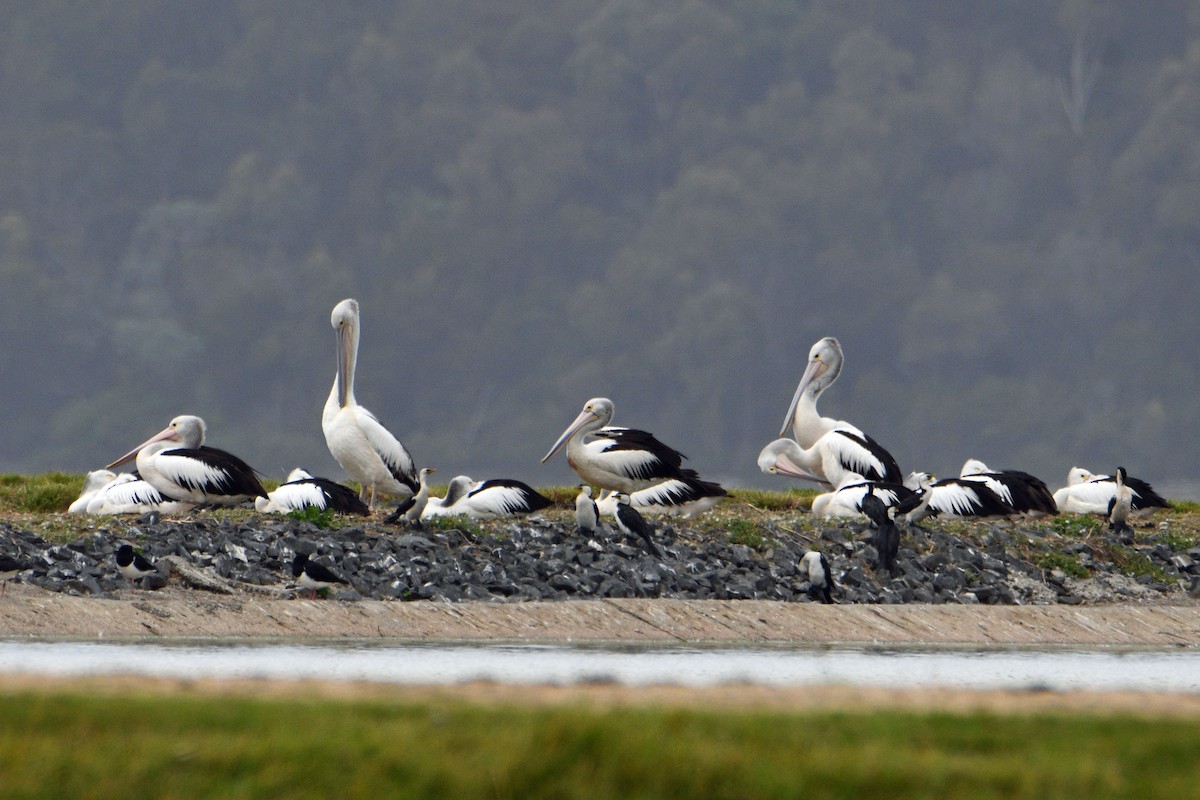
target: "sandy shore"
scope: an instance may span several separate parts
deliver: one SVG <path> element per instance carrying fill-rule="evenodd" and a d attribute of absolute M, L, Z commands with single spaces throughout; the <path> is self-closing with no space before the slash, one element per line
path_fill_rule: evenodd
<path fill-rule="evenodd" d="M 537 642 L 675 642 L 835 644 L 1200 646 L 1200 604 L 1181 605 L 1015 606 L 943 605 L 833 605 L 755 601 L 608 599 L 559 602 L 461 603 L 276 599 L 253 595 L 226 596 L 185 589 L 121 592 L 119 599 L 95 599 L 47 592 L 30 586 L 14 585 L 0 601 L 0 636 L 96 638 L 144 637 L 287 638 L 386 638 L 400 640 L 487 640 Z"/>

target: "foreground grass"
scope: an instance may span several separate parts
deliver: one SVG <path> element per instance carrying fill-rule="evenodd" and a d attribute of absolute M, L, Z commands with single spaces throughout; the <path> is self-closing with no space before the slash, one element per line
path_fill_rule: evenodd
<path fill-rule="evenodd" d="M 94 696 L 67 691 L 0 693 L 0 794 L 7 798 L 166 796 L 173 797 L 496 797 L 915 798 L 1196 797 L 1195 754 L 1200 751 L 1200 722 L 1186 720 L 1056 715 L 1010 716 L 896 712 L 852 713 L 713 712 L 681 709 L 564 707 L 507 708 L 458 702 L 436 705 L 384 700 L 346 701 L 182 695 Z"/>

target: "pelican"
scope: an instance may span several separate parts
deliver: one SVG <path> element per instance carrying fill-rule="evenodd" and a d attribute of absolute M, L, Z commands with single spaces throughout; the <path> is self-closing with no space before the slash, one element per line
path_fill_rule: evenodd
<path fill-rule="evenodd" d="M 913 490 L 898 483 L 868 481 L 856 473 L 848 473 L 834 491 L 821 494 L 813 498 L 811 513 L 828 519 L 834 517 L 858 517 L 863 514 L 862 501 L 869 490 L 888 507 L 893 507 L 906 500 L 914 494 Z"/>
<path fill-rule="evenodd" d="M 807 574 L 809 581 L 809 596 L 818 596 L 822 603 L 829 604 L 833 603 L 831 591 L 834 585 L 831 570 L 827 559 L 824 554 L 816 551 L 806 551 L 800 562 L 800 569 Z"/>
<path fill-rule="evenodd" d="M 120 573 L 129 580 L 131 591 L 134 587 L 134 582 L 147 575 L 156 573 L 158 571 L 152 562 L 134 550 L 130 544 L 126 543 L 119 546 L 115 558 Z"/>
<path fill-rule="evenodd" d="M 80 495 L 76 500 L 71 503 L 68 509 L 68 513 L 86 513 L 89 503 L 98 491 L 117 478 L 117 474 L 110 470 L 102 469 L 89 471 L 85 476 Z"/>
<path fill-rule="evenodd" d="M 702 480 L 694 470 L 684 469 L 682 478 L 667 480 L 644 489 L 629 493 L 630 505 L 643 514 L 658 515 L 679 515 L 684 519 L 689 519 L 711 510 L 728 492 L 717 483 Z M 618 505 L 613 492 L 604 489 L 599 502 L 599 510 L 603 516 L 615 517 Z"/>
<path fill-rule="evenodd" d="M 614 403 L 606 398 L 593 398 L 586 403 L 577 418 L 571 423 L 541 460 L 543 465 L 565 445 L 568 464 L 585 482 L 609 490 L 627 492 L 643 489 L 668 479 L 681 479 L 685 477 L 681 465 L 685 456 L 662 443 L 648 432 L 620 427 L 607 427 L 614 415 Z M 597 438 L 586 441 L 589 435 Z"/>
<path fill-rule="evenodd" d="M 153 512 L 164 514 L 178 514 L 188 512 L 194 507 L 194 503 L 170 500 L 136 473 L 121 473 L 95 493 L 91 498 L 85 510 L 90 515 L 143 514 Z"/>
<path fill-rule="evenodd" d="M 437 472 L 436 468 L 427 467 L 419 470 L 418 475 L 418 492 L 400 503 L 396 508 L 384 521 L 390 524 L 398 524 L 402 521 L 407 525 L 420 527 L 420 520 L 430 498 L 430 491 L 427 481 L 428 475 Z"/>
<path fill-rule="evenodd" d="M 903 476 L 897 463 L 890 453 L 860 429 L 848 422 L 821 416 L 817 410 L 817 401 L 822 392 L 835 382 L 842 369 L 844 358 L 840 344 L 835 337 L 825 337 L 812 345 L 806 367 L 789 406 L 779 436 L 785 436 L 790 426 L 794 438 L 804 448 L 811 448 L 823 437 L 835 430 L 842 430 L 854 435 L 843 441 L 838 440 L 839 458 L 850 465 L 869 466 L 880 474 L 877 479 L 865 469 L 857 470 L 869 478 L 900 483 Z"/>
<path fill-rule="evenodd" d="M 328 567 L 315 561 L 311 561 L 308 554 L 300 553 L 295 556 L 292 566 L 292 573 L 299 587 L 311 590 L 310 599 L 315 599 L 318 591 L 339 584 L 350 585 L 349 581 Z"/>
<path fill-rule="evenodd" d="M 550 506 L 554 503 L 523 482 L 511 479 L 492 479 L 476 482 L 466 475 L 460 475 L 451 481 L 446 496 L 436 503 L 437 498 L 430 498 L 422 518 L 461 515 L 476 519 L 490 519 L 528 514 Z"/>
<path fill-rule="evenodd" d="M 850 475 L 857 475 L 867 480 L 897 483 L 902 482 L 894 463 L 888 465 L 878 458 L 863 461 L 856 458 L 847 458 L 855 451 L 862 453 L 869 452 L 870 440 L 860 438 L 848 430 L 835 429 L 820 437 L 811 447 L 805 448 L 792 439 L 782 438 L 772 441 L 759 453 L 758 466 L 763 472 L 781 474 L 822 484 L 832 488 L 838 486 Z"/>
<path fill-rule="evenodd" d="M 960 479 L 984 483 L 1013 508 L 1016 512 L 1034 515 L 1056 515 L 1058 510 L 1053 497 L 1045 483 L 1031 474 L 1016 470 L 993 471 L 989 469 L 985 463 L 977 459 L 967 459 L 960 472 Z"/>
<path fill-rule="evenodd" d="M 360 484 L 362 498 L 372 507 L 378 492 L 405 498 L 419 491 L 419 479 L 413 460 L 405 448 L 378 420 L 370 411 L 358 405 L 354 395 L 354 382 L 359 342 L 359 308 L 356 299 L 344 299 L 333 308 L 330 321 L 337 335 L 337 372 L 323 412 L 322 427 L 330 453 L 352 479 Z"/>
<path fill-rule="evenodd" d="M 1067 485 L 1054 493 L 1054 501 L 1061 512 L 1108 514 L 1108 504 L 1115 494 L 1116 482 L 1113 476 L 1094 474 L 1084 468 L 1074 467 L 1068 472 Z M 1170 508 L 1169 503 L 1164 499 L 1145 481 L 1125 474 L 1124 482 L 1132 491 L 1131 507 L 1134 512 L 1148 513 L 1155 508 Z"/>
<path fill-rule="evenodd" d="M 906 523 L 915 523 L 925 516 L 966 517 L 982 517 L 1011 516 L 1017 512 L 982 481 L 966 481 L 960 478 L 949 478 L 934 482 L 936 476 L 923 472 L 912 472 L 905 478 L 904 485 L 920 494 L 919 506 L 924 506 L 925 510 L 920 517 L 907 508 L 898 509 L 898 513 L 906 514 Z M 928 503 L 924 503 L 927 495 Z"/>
<path fill-rule="evenodd" d="M 1127 521 L 1131 511 L 1132 499 L 1132 490 L 1126 483 L 1126 468 L 1118 466 L 1115 475 L 1115 488 L 1114 495 L 1108 506 L 1108 528 L 1118 534 L 1129 528 Z"/>
<path fill-rule="evenodd" d="M 616 520 L 618 528 L 628 536 L 636 536 L 642 539 L 649 551 L 657 557 L 661 557 L 662 553 L 652 540 L 649 526 L 640 513 L 631 506 L 629 495 L 623 492 L 617 492 L 614 496 L 617 503 Z"/>
<path fill-rule="evenodd" d="M 262 513 L 287 513 L 311 507 L 346 514 L 370 515 L 370 510 L 355 491 L 330 479 L 315 477 L 302 468 L 296 468 L 289 473 L 286 481 L 265 497 L 255 498 L 256 509 Z"/>
<path fill-rule="evenodd" d="M 106 467 L 110 469 L 136 457 L 137 469 L 143 479 L 168 499 L 198 504 L 232 506 L 253 498 L 267 496 L 253 469 L 240 459 L 225 451 L 203 445 L 206 429 L 205 421 L 198 416 L 182 415 L 174 418 L 166 428 Z"/>
<path fill-rule="evenodd" d="M 575 502 L 577 528 L 580 533 L 587 534 L 594 533 L 599 526 L 599 510 L 597 504 L 592 495 L 593 489 L 589 484 L 581 484 Z"/>

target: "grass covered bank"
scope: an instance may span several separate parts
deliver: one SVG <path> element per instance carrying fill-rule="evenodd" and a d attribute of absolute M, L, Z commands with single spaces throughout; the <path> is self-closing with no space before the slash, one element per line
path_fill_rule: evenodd
<path fill-rule="evenodd" d="M 907 798 L 1195 797 L 1195 754 L 1200 751 L 1200 721 L 1119 715 L 936 713 L 897 710 L 857 712 L 726 710 L 668 707 L 595 707 L 579 704 L 544 706 L 380 698 L 340 700 L 307 696 L 257 697 L 223 695 L 99 692 L 54 689 L 0 692 L 0 770 L 5 798 L 112 797 L 508 797 Z"/>

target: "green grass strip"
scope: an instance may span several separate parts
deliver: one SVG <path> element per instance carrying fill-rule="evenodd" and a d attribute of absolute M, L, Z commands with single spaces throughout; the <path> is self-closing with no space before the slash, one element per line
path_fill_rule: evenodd
<path fill-rule="evenodd" d="M 116 797 L 227 798 L 724 798 L 1014 798 L 1197 797 L 1196 757 L 1200 750 L 1200 721 L 1060 714 L 1017 715 L 916 713 L 736 712 L 646 708 L 599 709 L 580 705 L 511 708 L 455 702 L 436 705 L 405 702 L 154 695 L 86 695 L 70 691 L 0 693 L 0 795 L 6 798 Z"/>

